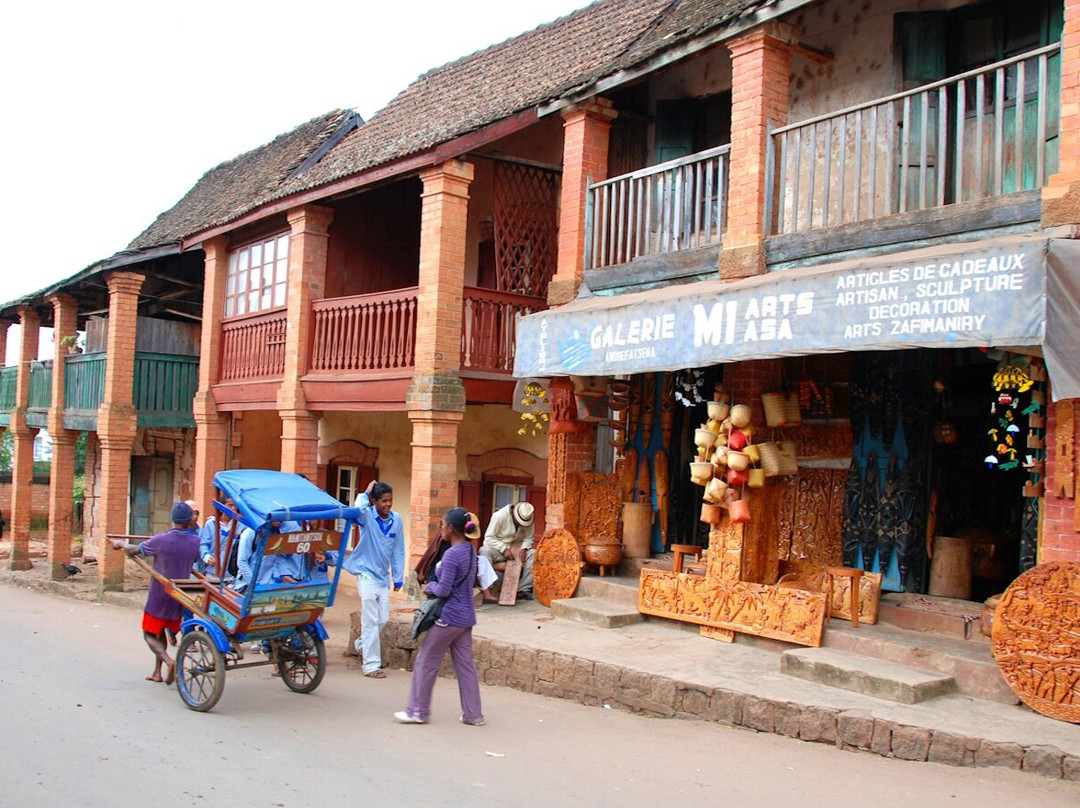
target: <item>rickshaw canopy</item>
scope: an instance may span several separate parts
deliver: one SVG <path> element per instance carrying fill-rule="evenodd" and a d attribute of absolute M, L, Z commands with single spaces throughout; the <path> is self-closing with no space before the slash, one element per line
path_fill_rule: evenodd
<path fill-rule="evenodd" d="M 214 485 L 222 494 L 222 498 L 231 498 L 242 521 L 249 527 L 258 530 L 269 522 L 341 519 L 356 520 L 361 509 L 343 504 L 299 474 L 257 469 L 236 469 L 218 472 L 214 478 Z"/>

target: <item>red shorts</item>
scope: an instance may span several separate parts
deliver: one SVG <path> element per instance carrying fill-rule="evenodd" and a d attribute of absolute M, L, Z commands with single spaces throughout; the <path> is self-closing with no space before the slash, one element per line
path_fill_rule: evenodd
<path fill-rule="evenodd" d="M 180 631 L 181 623 L 181 618 L 169 619 L 163 619 L 144 612 L 142 623 L 142 630 L 155 636 L 162 635 L 168 628 L 174 635 Z"/>

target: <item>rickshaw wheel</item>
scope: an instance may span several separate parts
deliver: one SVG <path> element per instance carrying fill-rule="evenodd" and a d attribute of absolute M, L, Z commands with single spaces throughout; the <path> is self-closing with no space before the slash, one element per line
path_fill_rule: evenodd
<path fill-rule="evenodd" d="M 287 687 L 296 693 L 309 693 L 315 690 L 321 682 L 326 668 L 325 646 L 323 640 L 307 629 L 300 629 L 278 641 L 278 671 Z"/>
<path fill-rule="evenodd" d="M 186 633 L 180 641 L 177 652 L 177 672 L 176 685 L 181 698 L 191 710 L 203 712 L 208 711 L 214 707 L 223 693 L 226 670 L 224 656 L 205 632 L 197 630 L 193 630 Z"/>

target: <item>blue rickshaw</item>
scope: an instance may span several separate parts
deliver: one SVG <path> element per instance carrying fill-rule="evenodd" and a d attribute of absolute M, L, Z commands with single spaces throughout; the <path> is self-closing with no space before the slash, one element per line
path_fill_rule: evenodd
<path fill-rule="evenodd" d="M 189 580 L 168 579 L 149 570 L 185 608 L 177 651 L 176 685 L 181 698 L 192 711 L 208 711 L 218 702 L 223 692 L 226 670 L 272 664 L 290 691 L 309 694 L 319 686 L 326 669 L 325 641 L 328 635 L 320 620 L 323 610 L 332 605 L 342 566 L 334 565 L 332 579 L 315 557 L 330 550 L 342 552 L 360 510 L 343 504 L 300 475 L 273 471 L 244 469 L 219 472 L 215 477 L 217 524 L 232 523 L 227 531 L 219 530 L 213 550 L 216 570 L 226 572 L 244 527 L 256 531 L 250 561 L 250 583 L 238 592 L 229 576 L 194 572 Z M 260 574 L 264 566 L 287 554 L 296 573 L 282 583 Z M 245 662 L 244 647 L 258 645 L 260 657 Z M 291 532 L 277 532 L 291 522 Z"/>

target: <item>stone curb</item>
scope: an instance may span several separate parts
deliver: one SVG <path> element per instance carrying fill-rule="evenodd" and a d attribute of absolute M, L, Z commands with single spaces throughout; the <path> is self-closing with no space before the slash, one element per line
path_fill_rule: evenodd
<path fill-rule="evenodd" d="M 1035 773 L 1052 779 L 1080 781 L 1080 757 L 1064 754 L 1058 747 L 1000 742 L 879 719 L 862 710 L 843 710 L 768 699 L 733 690 L 706 687 L 619 666 L 570 655 L 510 644 L 477 636 L 473 643 L 474 659 L 481 682 L 594 706 L 604 706 L 656 717 L 711 721 L 724 725 L 777 734 L 809 742 L 829 744 L 845 750 L 864 752 L 906 760 L 931 762 L 963 767 L 1002 767 Z M 385 662 L 410 671 L 418 645 L 411 637 L 411 621 L 392 619 L 384 630 L 382 638 Z M 449 658 L 444 658 L 440 676 L 454 676 Z"/>

